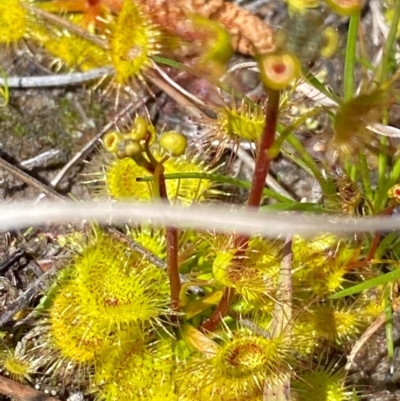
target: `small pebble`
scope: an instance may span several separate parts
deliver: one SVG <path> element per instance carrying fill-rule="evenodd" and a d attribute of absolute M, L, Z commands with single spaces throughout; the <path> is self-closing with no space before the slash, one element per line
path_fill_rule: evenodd
<path fill-rule="evenodd" d="M 83 401 L 84 399 L 83 393 L 81 392 L 74 392 L 76 393 L 71 393 L 69 397 L 68 396 L 67 401 Z"/>

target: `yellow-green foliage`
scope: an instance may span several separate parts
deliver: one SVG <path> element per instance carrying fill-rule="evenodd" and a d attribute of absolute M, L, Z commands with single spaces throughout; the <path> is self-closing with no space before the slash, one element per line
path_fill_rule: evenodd
<path fill-rule="evenodd" d="M 386 3 L 386 10 L 384 14 L 386 21 L 390 26 L 393 19 L 395 10 L 394 6 L 394 2 L 395 1 L 391 0 L 384 3 Z M 398 24 L 396 33 L 396 37 L 399 38 L 400 36 L 400 24 Z"/>
<path fill-rule="evenodd" d="M 261 137 L 265 121 L 265 119 L 261 107 L 255 106 L 251 107 L 243 102 L 240 107 L 236 108 L 235 106 L 231 108 L 227 107 L 222 108 L 218 113 L 217 133 L 221 138 L 222 140 L 227 139 L 239 140 L 241 139 L 258 142 Z"/>
<path fill-rule="evenodd" d="M 259 237 L 255 237 L 250 240 L 244 255 L 240 253 L 240 249 L 234 247 L 233 242 L 227 237 L 224 242 L 220 240 L 215 244 L 216 248 L 212 266 L 213 274 L 219 284 L 234 288 L 250 302 L 252 302 L 263 293 L 272 296 L 277 286 L 282 254 L 282 242 L 266 240 Z M 292 245 L 293 254 L 292 259 L 293 277 L 293 284 L 299 295 L 303 292 L 306 297 L 311 297 L 315 295 L 324 296 L 336 291 L 341 288 L 345 275 L 350 269 L 350 263 L 358 254 L 357 250 L 347 243 L 334 236 L 322 235 L 311 240 L 295 236 Z"/>
<path fill-rule="evenodd" d="M 353 254 L 353 249 L 342 244 L 336 236 L 322 235 L 311 240 L 298 237 L 293 238 L 293 274 L 294 290 L 308 294 L 311 303 L 304 309 L 304 299 L 293 299 L 293 307 L 299 310 L 293 323 L 292 339 L 285 335 L 269 338 L 241 328 L 230 330 L 217 337 L 211 338 L 190 325 L 181 331 L 185 346 L 173 338 L 165 339 L 157 331 L 148 330 L 150 322 L 155 322 L 170 312 L 170 293 L 166 274 L 141 258 L 122 243 L 97 229 L 73 263 L 67 280 L 61 282 L 49 312 L 48 322 L 50 342 L 63 359 L 78 364 L 93 367 L 98 399 L 112 401 L 137 399 L 150 400 L 235 401 L 260 399 L 265 382 L 272 386 L 285 372 L 289 372 L 294 357 L 291 351 L 291 341 L 296 341 L 296 356 L 307 357 L 317 349 L 345 344 L 356 337 L 369 320 L 363 303 L 351 305 L 336 302 L 320 304 L 313 302 L 312 293 L 323 296 L 332 291 L 322 282 L 328 280 L 332 271 L 339 271 L 339 286 L 347 265 Z M 257 236 L 250 240 L 244 254 L 239 251 L 232 236 L 216 236 L 189 237 L 185 241 L 195 240 L 199 251 L 208 253 L 203 263 L 211 269 L 219 288 L 226 286 L 236 289 L 240 297 L 231 308 L 242 313 L 257 316 L 258 324 L 268 332 L 274 305 L 273 299 L 277 290 L 280 264 L 282 257 L 282 242 L 267 240 Z M 166 253 L 162 232 L 143 227 L 130 230 L 130 236 L 162 259 Z M 187 294 L 183 312 L 189 311 L 188 319 L 195 319 L 214 304 L 197 305 Z M 217 301 L 221 299 L 222 291 L 216 291 Z M 206 260 L 212 261 L 211 267 Z"/>
<path fill-rule="evenodd" d="M 194 356 L 187 361 L 187 367 L 183 367 L 182 371 L 178 370 L 178 387 L 187 395 L 196 400 L 200 400 L 237 401 L 262 395 L 263 384 L 274 381 L 280 375 L 289 369 L 290 354 L 287 352 L 288 338 L 281 337 L 270 339 L 249 334 L 239 330 L 225 335 L 220 345 L 214 350 L 205 352 L 203 356 Z"/>
<path fill-rule="evenodd" d="M 118 358 L 122 352 L 135 346 L 140 341 L 142 345 L 149 327 L 158 320 L 160 316 L 169 312 L 169 290 L 167 277 L 165 272 L 144 260 L 137 254 L 126 247 L 123 243 L 96 229 L 89 239 L 87 244 L 75 258 L 68 271 L 68 275 L 57 282 L 55 289 L 56 293 L 52 299 L 44 325 L 45 329 L 44 346 L 56 351 L 50 358 L 56 367 L 64 361 L 72 366 L 81 366 L 85 368 L 107 366 L 111 358 Z"/>
<path fill-rule="evenodd" d="M 149 227 L 142 226 L 140 229 L 134 229 L 130 230 L 130 235 L 133 240 L 141 245 L 150 252 L 161 259 L 164 259 L 166 255 L 165 242 L 165 237 L 162 229 L 153 229 Z"/>
<path fill-rule="evenodd" d="M 310 400 L 317 401 L 349 401 L 353 399 L 353 393 L 345 384 L 345 375 L 343 370 L 339 370 L 335 372 L 332 366 L 325 368 L 323 366 L 319 366 L 314 369 L 309 369 L 308 371 L 301 373 L 297 379 L 293 384 L 293 401 L 306 401 Z"/>
<path fill-rule="evenodd" d="M 203 41 L 202 46 L 201 62 L 207 63 L 208 62 L 213 62 L 218 63 L 222 66 L 226 65 L 233 53 L 233 50 L 231 44 L 231 37 L 224 27 L 218 22 L 205 18 L 198 14 L 190 15 L 190 20 L 196 32 L 200 33 L 206 40 Z"/>
<path fill-rule="evenodd" d="M 128 78 L 140 75 L 140 73 L 151 65 L 150 57 L 158 52 L 160 34 L 156 27 L 152 24 L 150 19 L 142 8 L 140 1 L 133 0 L 131 1 L 124 1 L 114 29 L 110 46 L 111 46 L 112 62 L 117 73 L 117 77 L 120 82 L 125 82 Z"/>
<path fill-rule="evenodd" d="M 227 64 L 233 53 L 233 49 L 231 43 L 231 36 L 223 26 L 217 22 L 204 17 L 199 14 L 188 15 L 188 20 L 190 23 L 191 29 L 198 35 L 200 44 L 199 48 L 200 52 L 195 63 L 196 70 L 203 75 L 208 77 L 211 81 L 220 78 L 226 71 Z"/>
<path fill-rule="evenodd" d="M 257 237 L 251 239 L 244 253 L 239 248 L 235 247 L 231 237 L 222 236 L 213 242 L 209 251 L 213 256 L 212 261 L 212 274 L 218 286 L 226 286 L 234 289 L 245 299 L 236 301 L 233 307 L 235 311 L 242 313 L 249 313 L 253 311 L 262 311 L 266 313 L 272 313 L 275 294 L 278 287 L 279 272 L 281 267 L 283 244 L 279 241 L 273 241 Z M 298 299 L 300 308 L 304 306 L 302 302 L 312 301 L 315 296 L 324 297 L 342 288 L 345 276 L 351 269 L 351 264 L 358 256 L 358 250 L 343 240 L 331 235 L 321 235 L 312 239 L 307 239 L 297 236 L 293 237 L 292 248 L 292 283 Z M 353 331 L 347 332 L 344 328 L 337 338 L 354 337 L 361 323 L 358 319 L 352 327 L 358 326 Z M 298 305 L 294 299 L 294 306 Z M 368 315 L 366 311 L 363 316 Z M 344 322 L 350 326 L 349 322 Z"/>
<path fill-rule="evenodd" d="M 26 358 L 17 354 L 16 350 L 10 349 L 6 349 L 0 356 L 0 361 L 6 375 L 7 375 L 12 379 L 19 382 L 31 381 L 31 374 L 35 372 L 35 370 L 31 362 Z"/>
<path fill-rule="evenodd" d="M 135 337 L 135 330 L 131 327 L 125 327 L 125 330 L 121 327 L 119 332 L 111 331 L 109 326 L 100 321 L 82 306 L 78 283 L 73 280 L 59 290 L 54 300 L 49 312 L 49 328 L 50 340 L 53 345 L 59 352 L 61 357 L 79 364 L 90 363 L 96 359 L 101 359 L 104 353 L 114 344 L 118 341 L 120 342 L 122 332 L 128 329 L 133 340 Z"/>
<path fill-rule="evenodd" d="M 107 168 L 105 176 L 105 180 L 106 188 L 111 197 L 118 200 L 129 199 L 133 199 L 137 201 L 143 201 L 147 202 L 151 200 L 151 196 L 152 192 L 151 187 L 151 183 L 147 182 L 137 182 L 135 178 L 142 177 L 146 177 L 150 176 L 150 173 L 136 163 L 133 159 L 129 158 L 119 159 L 115 158 Z"/>
<path fill-rule="evenodd" d="M 398 241 L 391 234 L 345 238 L 323 233 L 312 239 L 295 235 L 290 238 L 267 239 L 257 235 L 246 237 L 237 233 L 197 232 L 169 227 L 154 227 L 148 222 L 141 226 L 119 227 L 125 234 L 95 228 L 91 235 L 74 235 L 58 241 L 73 255 L 33 315 L 37 320 L 37 333 L 14 327 L 0 345 L 10 350 L 1 355 L 2 373 L 22 382 L 38 371 L 49 380 L 70 379 L 101 401 L 262 401 L 264 392 L 281 392 L 289 384 L 293 401 L 347 401 L 349 397 L 342 372 L 336 373 L 331 360 L 344 355 L 361 332 L 384 310 L 386 292 L 380 287 L 338 301 L 329 295 L 351 285 L 350 280 L 364 281 L 381 273 L 375 261 L 384 255 L 395 268 L 398 263 Z M 267 155 L 264 165 L 257 165 L 249 204 L 256 207 L 255 194 L 269 193 L 260 177 L 271 157 L 282 153 L 312 174 L 319 183 L 327 201 L 316 205 L 295 202 L 276 192 L 277 208 L 300 210 L 334 210 L 356 215 L 363 206 L 367 212 L 390 214 L 400 199 L 398 163 L 391 172 L 386 164 L 397 163 L 392 141 L 386 148 L 385 137 L 380 144 L 378 185 L 372 189 L 369 171 L 375 160 L 364 152 L 360 157 L 363 170 L 336 159 L 334 173 L 345 171 L 349 178 L 330 179 L 329 163 L 323 164 L 324 174 L 293 133 L 309 117 L 326 108 L 317 108 L 288 127 L 286 118 L 273 121 L 281 106 L 296 104 L 298 97 L 286 92 L 279 103 L 279 92 L 296 83 L 304 68 L 320 58 L 334 55 L 339 38 L 333 28 L 324 26 L 325 15 L 310 9 L 322 4 L 317 0 L 287 0 L 291 19 L 271 43 L 274 52 L 257 56 L 261 78 L 269 94 L 256 103 L 234 91 L 232 106 L 204 104 L 202 125 L 211 132 L 212 150 L 204 156 L 181 132 L 169 131 L 159 135 L 147 117 L 135 117 L 131 131 L 117 127 L 102 138 L 107 155 L 102 161 L 100 177 L 109 201 L 153 202 L 167 197 L 171 205 L 186 206 L 209 200 L 214 195 L 212 178 L 243 188 L 249 184 L 232 177 L 223 181 L 208 164 L 211 152 L 220 165 L 229 167 L 220 150 L 229 142 L 252 141 L 258 161 Z M 212 85 L 226 72 L 232 51 L 228 27 L 239 40 L 249 40 L 236 25 L 240 18 L 221 26 L 226 8 L 246 20 L 250 15 L 229 2 L 199 2 L 192 2 L 122 0 L 47 2 L 41 8 L 59 15 L 35 17 L 17 0 L 5 0 L 0 3 L 0 42 L 8 44 L 26 36 L 53 56 L 53 64 L 85 70 L 107 65 L 114 67 L 118 84 L 127 84 L 157 62 L 168 64 L 170 76 L 185 85 L 191 71 Z M 361 85 L 365 92 L 332 108 L 326 123 L 333 135 L 330 145 L 349 154 L 358 151 L 368 137 L 364 136 L 366 125 L 380 120 L 392 98 L 385 84 Z M 359 11 L 359 0 L 326 0 L 327 4 L 343 15 Z M 164 264 L 164 269 L 155 266 L 117 237 L 127 234 L 126 242 L 135 241 Z M 172 61 L 155 57 L 163 44 L 174 43 L 166 32 L 176 33 L 183 50 L 171 46 L 165 51 Z M 179 93 L 161 73 L 155 85 L 162 80 L 170 95 Z M 275 123 L 281 135 L 273 148 L 261 147 L 261 143 L 273 142 Z M 13 351 L 16 344 L 28 346 L 26 354 Z M 175 26 L 154 26 L 153 19 L 161 24 L 169 18 Z M 345 93 L 352 86 L 347 70 L 345 80 Z M 313 364 L 322 356 L 328 355 L 326 363 Z M 52 22 L 60 17 L 66 19 L 57 26 Z M 153 8 L 169 14 L 155 15 Z M 259 140 L 267 133 L 271 137 L 266 141 Z M 193 172 L 196 178 L 183 178 Z"/>
<path fill-rule="evenodd" d="M 25 9 L 21 4 L 21 0 L 2 0 L 0 3 L 0 43 L 9 43 L 14 42 L 20 39 L 24 36 L 27 26 L 27 13 Z"/>
<path fill-rule="evenodd" d="M 183 205 L 189 205 L 194 202 L 200 202 L 207 199 L 207 198 L 211 193 L 211 189 L 214 185 L 213 182 L 208 179 L 190 179 L 183 178 L 177 179 L 167 180 L 167 191 L 169 200 Z M 168 159 L 164 164 L 165 170 L 165 174 L 180 173 L 206 173 L 210 171 L 210 168 L 203 162 L 196 158 L 190 157 L 186 155 L 181 155 L 183 156 Z"/>
<path fill-rule="evenodd" d="M 226 245 L 219 243 L 220 249 L 216 250 L 215 257 L 213 264 L 213 274 L 218 283 L 234 288 L 249 301 L 256 296 L 261 296 L 269 291 L 273 291 L 276 285 L 280 263 L 280 243 L 276 243 L 256 237 L 251 239 L 244 255 L 240 255 L 237 259 L 235 255 L 241 252 L 239 248 L 230 248 L 232 245 L 228 237 Z"/>
<path fill-rule="evenodd" d="M 108 359 L 97 371 L 95 376 L 95 380 L 99 387 L 98 399 L 109 401 L 129 401 L 133 400 L 154 401 L 170 401 L 179 400 L 174 390 L 173 377 L 172 343 L 171 340 L 161 340 L 160 342 L 148 345 L 144 344 L 142 341 L 138 341 L 129 347 L 125 347 L 124 351 L 117 355 Z"/>
<path fill-rule="evenodd" d="M 300 290 L 318 295 L 323 296 L 336 291 L 341 288 L 344 276 L 350 269 L 350 263 L 358 254 L 357 250 L 353 248 L 349 243 L 329 235 L 322 235 L 311 240 L 307 240 L 296 235 L 293 240 L 293 253 L 294 285 Z"/>
<path fill-rule="evenodd" d="M 349 305 L 337 305 L 330 304 L 326 305 L 312 305 L 300 313 L 297 319 L 293 329 L 294 338 L 296 339 L 297 349 L 300 354 L 306 355 L 311 353 L 316 349 L 321 349 L 325 346 L 332 346 L 336 344 L 344 344 L 348 341 L 354 339 L 366 325 L 364 319 L 365 314 L 358 309 L 353 308 Z"/>
<path fill-rule="evenodd" d="M 187 144 L 187 139 L 183 134 L 173 131 L 163 133 L 158 141 L 158 146 L 154 143 L 156 139 L 156 129 L 142 117 L 136 117 L 132 131 L 126 133 L 110 132 L 106 134 L 103 140 L 103 147 L 114 156 L 105 171 L 104 181 L 109 195 L 116 200 L 126 200 L 147 201 L 160 198 L 159 176 L 157 178 L 155 172 L 162 169 L 163 174 L 180 174 L 191 173 L 200 174 L 209 172 L 210 168 L 205 166 L 205 162 L 199 162 L 197 157 L 190 157 L 185 152 Z M 204 201 L 213 183 L 208 178 L 177 178 L 171 179 L 166 176 L 165 189 L 168 200 L 173 204 L 189 205 L 194 202 Z M 140 179 L 154 175 L 153 182 L 142 182 Z"/>
<path fill-rule="evenodd" d="M 82 307 L 91 318 L 96 319 L 108 328 L 119 324 L 156 319 L 159 315 L 168 311 L 169 297 L 169 289 L 166 273 L 145 260 L 138 254 L 130 250 L 122 243 L 106 234 L 98 232 L 96 236 L 88 245 L 76 260 L 74 266 L 76 273 L 76 281 Z"/>
<path fill-rule="evenodd" d="M 88 40 L 79 36 L 67 32 L 56 36 L 57 35 L 43 36 L 41 39 L 41 43 L 46 50 L 64 63 L 69 67 L 79 68 L 83 71 L 107 65 L 110 63 L 108 54 L 102 49 Z"/>
<path fill-rule="evenodd" d="M 106 187 L 112 198 L 119 200 L 129 199 L 148 202 L 152 199 L 152 186 L 151 182 L 137 182 L 135 178 L 151 176 L 146 169 L 138 165 L 133 159 L 129 158 L 119 159 L 115 158 L 106 169 L 105 178 Z M 214 184 L 208 179 L 183 179 L 170 179 L 166 180 L 167 195 L 171 202 L 177 202 L 184 205 L 188 205 L 195 201 L 200 201 L 206 199 L 207 193 Z M 180 173 L 204 173 L 209 170 L 204 163 L 199 162 L 195 159 L 190 160 L 186 155 L 181 156 L 168 159 L 164 164 L 165 174 Z"/>

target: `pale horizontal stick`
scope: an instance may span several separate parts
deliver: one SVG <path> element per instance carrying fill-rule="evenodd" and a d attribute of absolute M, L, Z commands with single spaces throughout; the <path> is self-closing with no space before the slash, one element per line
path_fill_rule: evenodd
<path fill-rule="evenodd" d="M 272 238 L 283 236 L 299 234 L 306 236 L 312 236 L 324 232 L 339 234 L 349 234 L 365 232 L 375 232 L 400 231 L 400 215 L 388 216 L 362 217 L 354 218 L 347 216 L 329 214 L 323 215 L 295 212 L 285 212 L 275 213 L 239 208 L 233 209 L 228 206 L 212 206 L 172 207 L 165 204 L 146 204 L 123 202 L 119 203 L 69 202 L 44 202 L 36 204 L 25 202 L 8 204 L 0 206 L 0 231 L 8 230 L 51 223 L 75 223 L 84 220 L 94 220 L 103 224 L 121 224 L 130 222 L 132 224 L 173 225 L 184 228 L 191 228 L 203 230 L 214 229 L 220 232 L 235 232 L 247 235 L 258 234 Z"/>
<path fill-rule="evenodd" d="M 59 74 L 39 76 L 23 77 L 10 77 L 6 78 L 0 77 L 0 86 L 12 88 L 26 88 L 57 87 L 69 85 L 77 85 L 92 80 L 98 79 L 108 75 L 113 75 L 115 72 L 112 67 L 103 67 L 84 72 L 77 72 L 65 74 Z"/>

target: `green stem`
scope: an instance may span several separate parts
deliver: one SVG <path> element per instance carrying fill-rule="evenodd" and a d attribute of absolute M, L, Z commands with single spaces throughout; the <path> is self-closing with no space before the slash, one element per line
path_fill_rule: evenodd
<path fill-rule="evenodd" d="M 354 96 L 354 69 L 355 67 L 356 53 L 357 35 L 359 23 L 360 16 L 359 12 L 352 14 L 350 20 L 349 27 L 347 37 L 347 41 L 345 58 L 344 75 L 344 98 L 345 102 L 351 100 Z"/>
<path fill-rule="evenodd" d="M 385 327 L 387 348 L 387 352 L 389 364 L 389 374 L 393 376 L 394 345 L 394 340 L 393 329 L 394 331 L 393 320 L 392 295 L 392 285 L 388 284 L 384 290 L 385 310 Z"/>
<path fill-rule="evenodd" d="M 388 179 L 387 174 L 389 161 L 388 158 L 389 141 L 387 137 L 382 136 L 380 139 L 378 159 L 378 180 L 374 206 L 377 211 L 383 210 L 381 209 L 385 207 L 385 205 L 387 199 Z"/>
<path fill-rule="evenodd" d="M 381 67 L 381 84 L 387 81 L 389 77 L 390 67 L 390 61 L 393 56 L 393 46 L 395 42 L 396 38 L 398 24 L 400 20 L 400 0 L 396 0 L 394 7 L 394 13 L 387 39 L 384 45 L 383 52 Z"/>
<path fill-rule="evenodd" d="M 371 185 L 370 170 L 368 165 L 367 158 L 364 152 L 361 151 L 359 152 L 360 166 L 362 176 L 363 186 L 364 192 L 367 198 L 371 201 L 372 201 L 372 195 L 373 193 Z"/>
<path fill-rule="evenodd" d="M 349 27 L 347 37 L 346 51 L 345 55 L 344 76 L 344 101 L 347 102 L 351 100 L 355 95 L 355 86 L 354 82 L 355 78 L 354 73 L 356 58 L 357 35 L 360 17 L 360 12 L 355 12 L 350 18 Z M 354 164 L 351 162 L 349 157 L 346 157 L 344 161 L 344 169 L 349 177 L 354 176 L 355 171 L 354 168 Z"/>
<path fill-rule="evenodd" d="M 383 84 L 388 81 L 390 73 L 390 62 L 393 56 L 393 46 L 396 39 L 397 27 L 400 20 L 400 0 L 396 0 L 394 7 L 395 12 L 393 18 L 389 31 L 387 39 L 384 45 L 381 67 L 381 83 Z M 387 183 L 388 179 L 387 174 L 389 141 L 387 137 L 381 137 L 380 142 L 380 149 L 378 159 L 378 188 L 380 189 L 376 193 L 375 205 L 378 210 L 384 206 L 386 195 Z M 383 112 L 383 124 L 388 124 L 388 111 L 386 108 Z"/>
<path fill-rule="evenodd" d="M 303 126 L 307 119 L 313 117 L 318 114 L 325 109 L 317 107 L 308 112 L 304 113 L 301 117 L 297 118 L 293 123 L 281 130 L 278 128 L 279 135 L 276 139 L 269 153 L 270 153 L 271 157 L 276 157 L 279 153 L 284 142 L 290 134 L 300 127 Z"/>
<path fill-rule="evenodd" d="M 238 187 L 247 189 L 251 189 L 251 182 L 231 177 L 218 174 L 197 172 L 184 172 L 180 173 L 176 173 L 164 174 L 164 178 L 167 180 L 174 179 L 202 179 L 216 182 L 229 184 Z M 293 202 L 292 200 L 268 188 L 263 188 L 263 196 L 266 196 L 284 203 L 287 202 Z M 135 178 L 139 182 L 150 182 L 154 180 L 153 176 L 148 176 L 146 177 L 141 177 Z"/>
<path fill-rule="evenodd" d="M 400 179 L 400 158 L 398 158 L 395 162 L 391 172 L 390 177 L 391 186 L 392 186 L 397 183 Z"/>
<path fill-rule="evenodd" d="M 340 101 L 340 97 L 333 92 L 330 91 L 326 85 L 322 83 L 310 72 L 309 71 L 305 77 L 306 82 L 307 82 L 322 93 L 328 98 L 332 100 L 337 103 L 341 102 Z"/>
<path fill-rule="evenodd" d="M 313 158 L 303 145 L 299 139 L 292 134 L 287 137 L 287 142 L 296 152 L 296 154 L 300 155 L 300 159 L 294 156 L 289 154 L 283 148 L 283 152 L 297 164 L 304 169 L 306 167 L 310 171 L 313 176 L 318 182 L 325 196 L 333 195 L 336 191 L 332 183 L 325 179 L 321 171 L 321 167 L 317 164 Z"/>

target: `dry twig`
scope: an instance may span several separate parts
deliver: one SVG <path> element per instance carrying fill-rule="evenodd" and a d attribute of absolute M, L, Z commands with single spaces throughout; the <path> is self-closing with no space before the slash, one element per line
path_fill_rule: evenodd
<path fill-rule="evenodd" d="M 43 393 L 36 390 L 30 387 L 0 376 L 0 393 L 10 397 L 10 398 L 19 400 L 24 401 L 61 401 L 56 398 Z"/>
<path fill-rule="evenodd" d="M 291 339 L 292 301 L 292 236 L 287 236 L 284 247 L 284 253 L 279 274 L 278 287 L 271 325 L 271 335 L 275 338 L 285 335 L 289 343 Z M 290 373 L 285 373 L 273 385 L 265 383 L 263 395 L 263 400 L 268 401 L 290 401 L 291 378 Z"/>
<path fill-rule="evenodd" d="M 58 270 L 54 265 L 53 267 L 43 274 L 37 279 L 29 285 L 28 289 L 23 293 L 12 303 L 5 308 L 0 317 L 0 327 L 7 323 L 8 321 L 12 319 L 14 315 L 28 304 L 31 300 L 38 292 L 46 289 L 51 278 L 56 276 Z"/>
<path fill-rule="evenodd" d="M 114 69 L 110 67 L 103 67 L 84 72 L 74 72 L 66 74 L 59 74 L 39 76 L 16 77 L 0 78 L 0 86 L 3 86 L 11 88 L 33 88 L 56 87 L 81 84 L 93 80 L 101 78 L 105 76 L 109 76 L 114 74 Z"/>
<path fill-rule="evenodd" d="M 376 320 L 372 323 L 357 341 L 352 348 L 350 353 L 347 358 L 347 362 L 345 368 L 347 374 L 352 368 L 354 364 L 354 361 L 358 353 L 366 344 L 371 338 L 380 328 L 386 321 L 386 315 L 387 314 L 383 313 L 378 316 Z M 393 312 L 398 314 L 398 309 Z"/>
<path fill-rule="evenodd" d="M 92 152 L 98 142 L 102 137 L 106 133 L 122 118 L 129 113 L 136 110 L 149 99 L 146 96 L 145 98 L 138 101 L 138 102 L 129 104 L 120 111 L 115 117 L 112 121 L 105 125 L 99 133 L 95 136 L 77 153 L 74 156 L 61 170 L 56 176 L 50 183 L 49 188 L 56 188 L 61 181 L 69 170 L 82 159 L 88 156 L 88 154 Z M 41 200 L 46 195 L 44 190 L 43 193 L 38 197 L 37 201 Z M 57 192 L 57 196 L 59 195 Z"/>
<path fill-rule="evenodd" d="M 6 170 L 20 180 L 27 184 L 32 186 L 41 191 L 52 198 L 59 199 L 60 195 L 52 188 L 44 184 L 35 178 L 26 173 L 22 170 L 20 168 L 16 167 L 4 159 L 0 157 L 0 167 Z"/>

